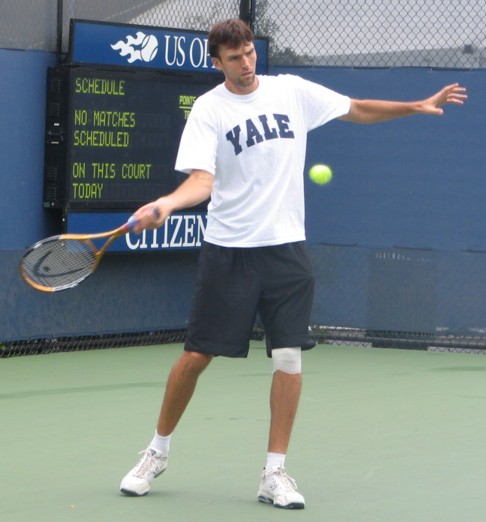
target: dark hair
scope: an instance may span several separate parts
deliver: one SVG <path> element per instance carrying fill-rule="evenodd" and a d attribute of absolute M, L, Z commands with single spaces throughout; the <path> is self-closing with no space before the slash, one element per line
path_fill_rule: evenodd
<path fill-rule="evenodd" d="M 253 42 L 254 40 L 254 36 L 251 30 L 245 22 L 239 19 L 231 19 L 216 24 L 209 33 L 208 40 L 208 48 L 210 56 L 217 58 L 219 57 L 219 48 L 222 44 L 228 47 L 228 48 L 235 49 Z"/>

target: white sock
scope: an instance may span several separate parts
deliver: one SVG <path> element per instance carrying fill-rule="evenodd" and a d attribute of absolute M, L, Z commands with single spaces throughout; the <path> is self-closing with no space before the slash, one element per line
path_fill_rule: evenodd
<path fill-rule="evenodd" d="M 277 470 L 279 468 L 284 469 L 285 459 L 286 455 L 278 453 L 268 452 L 267 455 L 267 460 L 266 464 L 265 469 L 267 473 Z"/>
<path fill-rule="evenodd" d="M 167 456 L 169 452 L 170 441 L 173 434 L 166 436 L 161 436 L 156 431 L 152 440 L 149 445 L 150 448 L 162 453 L 162 456 Z"/>

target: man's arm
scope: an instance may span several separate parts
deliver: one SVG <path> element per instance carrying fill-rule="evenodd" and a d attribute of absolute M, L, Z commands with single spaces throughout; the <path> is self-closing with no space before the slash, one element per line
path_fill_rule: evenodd
<path fill-rule="evenodd" d="M 208 172 L 203 170 L 193 170 L 187 179 L 173 192 L 141 207 L 134 213 L 137 223 L 134 228 L 134 232 L 139 232 L 145 229 L 155 228 L 160 227 L 173 212 L 179 210 L 192 207 L 206 200 L 210 197 L 212 190 L 214 176 Z"/>
<path fill-rule="evenodd" d="M 352 99 L 349 113 L 339 119 L 356 123 L 375 123 L 418 114 L 436 115 L 439 116 L 443 114 L 442 105 L 449 104 L 462 105 L 467 98 L 466 89 L 460 86 L 456 83 L 445 87 L 431 97 L 420 101 L 406 102 L 400 102 L 380 100 L 364 100 Z"/>

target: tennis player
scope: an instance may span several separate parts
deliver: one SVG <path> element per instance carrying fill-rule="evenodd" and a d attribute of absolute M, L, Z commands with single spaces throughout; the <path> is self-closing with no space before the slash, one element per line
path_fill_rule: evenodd
<path fill-rule="evenodd" d="M 141 207 L 134 215 L 139 220 L 135 231 L 161 226 L 172 212 L 194 206 L 210 197 L 207 228 L 199 259 L 197 284 L 184 351 L 170 372 L 155 434 L 137 465 L 123 478 L 120 488 L 124 495 L 140 496 L 148 493 L 153 479 L 166 470 L 171 437 L 194 392 L 198 378 L 215 356 L 243 358 L 248 356 L 250 338 L 256 315 L 260 316 L 268 338 L 267 355 L 272 358 L 273 372 L 270 394 L 270 424 L 267 457 L 257 495 L 258 500 L 280 508 L 304 509 L 305 501 L 295 482 L 286 472 L 285 461 L 301 390 L 301 351 L 310 347 L 308 329 L 313 298 L 314 281 L 305 241 L 303 176 L 307 132 L 336 118 L 357 123 L 373 123 L 416 114 L 442 115 L 444 104 L 462 105 L 467 97 L 465 88 L 453 83 L 423 101 L 405 102 L 353 99 L 292 75 L 256 76 L 256 58 L 253 34 L 244 22 L 233 19 L 215 25 L 209 35 L 209 50 L 214 66 L 224 73 L 224 82 L 198 99 L 191 110 L 181 141 L 175 168 L 190 175 L 173 193 Z"/>

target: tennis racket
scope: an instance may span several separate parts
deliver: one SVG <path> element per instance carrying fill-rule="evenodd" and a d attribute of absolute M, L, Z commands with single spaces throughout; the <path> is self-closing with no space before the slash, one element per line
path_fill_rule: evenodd
<path fill-rule="evenodd" d="M 28 249 L 22 257 L 19 268 L 21 275 L 25 282 L 35 289 L 44 292 L 55 292 L 75 287 L 95 271 L 102 257 L 108 248 L 115 240 L 131 231 L 135 225 L 137 220 L 132 216 L 126 223 L 117 229 L 102 233 L 90 234 L 65 234 L 49 237 L 38 242 Z M 97 248 L 94 240 L 106 239 L 101 248 Z"/>

